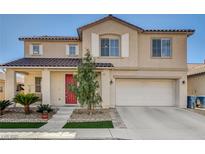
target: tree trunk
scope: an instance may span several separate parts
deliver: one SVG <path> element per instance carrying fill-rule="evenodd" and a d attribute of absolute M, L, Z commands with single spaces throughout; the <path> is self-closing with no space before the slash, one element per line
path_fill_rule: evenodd
<path fill-rule="evenodd" d="M 88 114 L 91 115 L 92 115 L 92 105 L 90 104 L 88 104 Z"/>
<path fill-rule="evenodd" d="M 25 105 L 24 108 L 25 114 L 29 114 L 30 112 L 30 110 L 29 105 Z"/>

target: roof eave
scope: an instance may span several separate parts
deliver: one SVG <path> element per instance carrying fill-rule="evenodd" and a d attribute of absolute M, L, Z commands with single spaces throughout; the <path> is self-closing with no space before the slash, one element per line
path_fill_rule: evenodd
<path fill-rule="evenodd" d="M 111 15 L 109 15 L 105 17 L 96 21 L 90 23 L 85 25 L 78 28 L 77 31 L 80 38 L 82 35 L 82 31 L 95 25 L 99 24 L 108 20 L 113 20 L 120 23 L 124 24 L 129 27 L 133 29 L 137 30 L 141 32 L 145 31 L 144 30 L 143 28 L 139 27 L 128 22 L 123 20 Z"/>
<path fill-rule="evenodd" d="M 143 33 L 151 34 L 155 33 L 156 34 L 186 34 L 188 37 L 194 34 L 195 30 L 184 30 L 182 31 L 178 30 L 174 31 L 176 30 L 171 31 L 167 30 L 169 31 L 163 30 L 153 30 L 149 31 L 145 30 Z"/>
<path fill-rule="evenodd" d="M 61 67 L 47 66 L 0 66 L 0 68 L 9 69 L 7 68 L 18 69 L 23 69 L 21 68 L 26 69 L 32 69 L 30 68 L 35 69 L 46 69 L 44 68 L 51 69 L 57 69 L 55 68 L 60 69 L 77 69 L 77 65 L 76 67 Z M 106 69 L 110 69 L 110 70 L 114 68 L 114 66 L 110 67 L 96 67 L 96 69 L 101 69 L 99 70 Z"/>
<path fill-rule="evenodd" d="M 26 37 L 19 37 L 19 39 L 18 37 L 19 41 L 40 41 L 38 40 L 43 41 L 70 41 L 77 42 L 81 41 L 79 37 L 78 38 L 76 37 L 77 38 L 74 37 L 70 39 L 68 38 L 42 38 L 38 37 L 40 38 L 36 37 L 38 38 Z"/>

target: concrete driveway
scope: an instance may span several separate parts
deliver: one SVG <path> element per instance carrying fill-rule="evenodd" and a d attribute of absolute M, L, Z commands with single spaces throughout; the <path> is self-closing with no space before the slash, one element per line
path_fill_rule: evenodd
<path fill-rule="evenodd" d="M 122 119 L 126 125 L 128 129 L 116 129 L 110 130 L 113 137 L 128 139 L 205 139 L 205 116 L 182 109 L 177 108 L 173 107 L 118 107 L 117 109 Z"/>

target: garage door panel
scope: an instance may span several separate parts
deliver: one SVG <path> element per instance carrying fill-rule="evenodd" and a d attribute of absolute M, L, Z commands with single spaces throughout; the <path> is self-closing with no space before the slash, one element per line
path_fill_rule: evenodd
<path fill-rule="evenodd" d="M 174 92 L 175 84 L 174 80 L 166 80 L 146 79 L 117 79 L 116 84 L 116 105 L 121 106 L 174 106 L 175 99 Z"/>

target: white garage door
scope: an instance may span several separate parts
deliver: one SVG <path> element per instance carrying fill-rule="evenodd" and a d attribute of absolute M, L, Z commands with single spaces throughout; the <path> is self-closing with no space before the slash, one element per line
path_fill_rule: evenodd
<path fill-rule="evenodd" d="M 174 80 L 154 79 L 117 79 L 116 82 L 116 105 L 119 106 L 175 106 L 175 82 Z"/>

